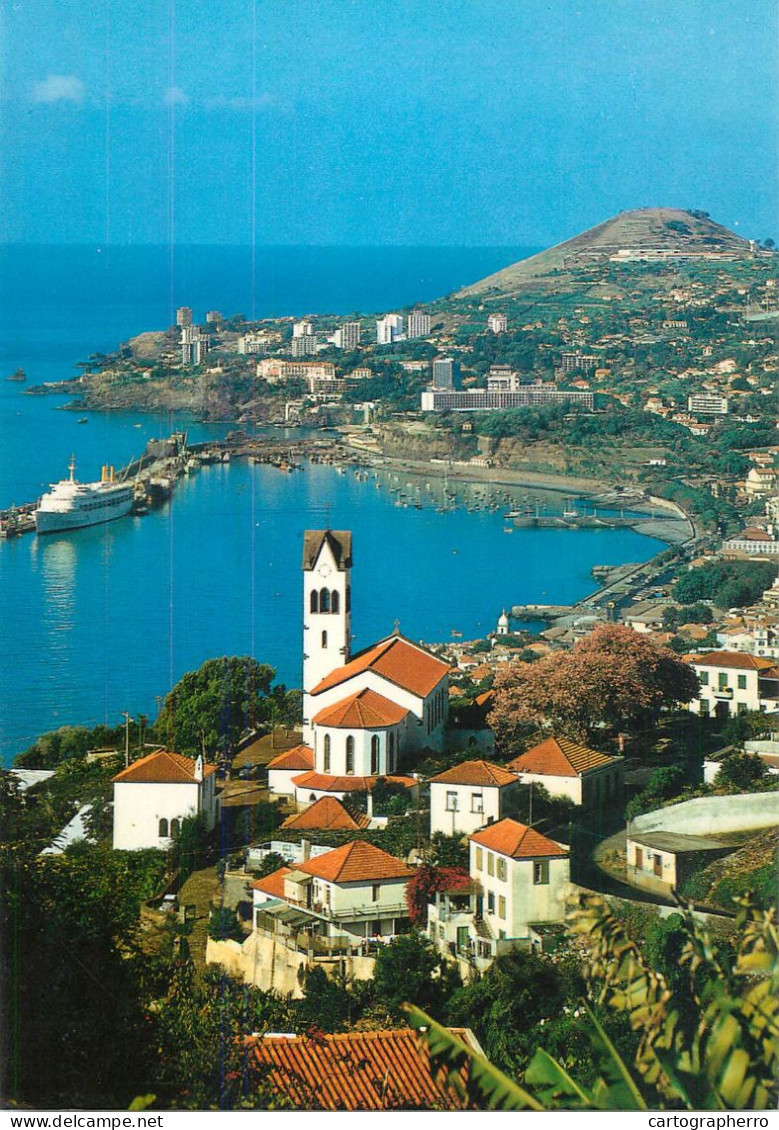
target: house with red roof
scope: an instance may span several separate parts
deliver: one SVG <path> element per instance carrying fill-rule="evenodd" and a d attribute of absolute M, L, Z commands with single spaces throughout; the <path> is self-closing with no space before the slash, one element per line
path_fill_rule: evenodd
<path fill-rule="evenodd" d="M 552 736 L 523 753 L 508 763 L 507 769 L 515 773 L 522 784 L 538 783 L 543 785 L 551 796 L 567 797 L 587 810 L 618 803 L 624 794 L 624 759 L 594 750 L 563 737 Z"/>
<path fill-rule="evenodd" d="M 316 801 L 301 812 L 296 813 L 286 819 L 282 825 L 282 829 L 306 832 L 323 830 L 334 831 L 354 831 L 366 829 L 371 822 L 371 818 L 365 813 L 350 810 L 337 798 L 328 794 Z"/>
<path fill-rule="evenodd" d="M 271 793 L 278 796 L 286 796 L 294 798 L 295 792 L 294 778 L 303 773 L 313 770 L 314 766 L 314 753 L 311 747 L 303 743 L 279 754 L 268 763 L 268 788 Z"/>
<path fill-rule="evenodd" d="M 412 868 L 388 853 L 364 841 L 352 841 L 340 847 L 291 866 L 285 866 L 252 883 L 255 913 L 254 929 L 274 938 L 278 945 L 301 946 L 301 938 L 339 940 L 345 945 L 359 945 L 366 938 L 393 935 L 407 930 L 410 925 L 405 897 L 406 882 L 414 873 Z"/>
<path fill-rule="evenodd" d="M 137 850 L 147 848 L 167 849 L 185 817 L 202 814 L 209 829 L 215 826 L 217 815 L 217 802 L 215 790 L 215 766 L 206 764 L 200 756 L 195 759 L 160 749 L 132 763 L 113 778 L 113 847 L 117 850 Z"/>
<path fill-rule="evenodd" d="M 774 659 L 760 657 L 739 651 L 722 650 L 685 655 L 684 659 L 692 666 L 698 676 L 700 685 L 698 697 L 689 703 L 690 711 L 706 716 L 726 717 L 749 711 L 758 711 L 772 715 L 779 710 L 779 667 Z"/>
<path fill-rule="evenodd" d="M 470 877 L 481 889 L 475 900 L 475 912 L 470 928 L 471 952 L 478 968 L 485 968 L 495 957 L 519 944 L 526 945 L 541 937 L 534 927 L 564 921 L 570 886 L 570 853 L 567 847 L 512 819 L 506 818 L 479 830 L 470 837 Z"/>
<path fill-rule="evenodd" d="M 350 531 L 309 530 L 304 533 L 303 562 L 303 745 L 292 758 L 277 757 L 269 766 L 269 787 L 272 793 L 293 795 L 298 803 L 309 803 L 326 795 L 343 796 L 366 789 L 365 782 L 398 775 L 400 760 L 423 748 L 441 749 L 448 704 L 448 664 L 396 632 L 354 655 L 351 651 L 351 589 L 352 539 Z M 301 761 L 313 759 L 296 773 L 290 772 L 293 760 Z"/>
<path fill-rule="evenodd" d="M 458 880 L 440 886 L 428 907 L 427 933 L 440 952 L 456 959 L 464 976 L 474 968 L 483 972 L 496 957 L 515 948 L 544 948 L 547 932 L 564 921 L 570 886 L 570 860 L 568 847 L 511 818 L 504 818 L 481 829 L 470 836 L 469 882 Z"/>
<path fill-rule="evenodd" d="M 484 760 L 471 760 L 459 764 L 431 778 L 429 782 L 430 796 L 430 834 L 441 832 L 446 835 L 469 834 L 502 817 L 506 800 L 517 790 L 519 783 L 516 774 Z"/>

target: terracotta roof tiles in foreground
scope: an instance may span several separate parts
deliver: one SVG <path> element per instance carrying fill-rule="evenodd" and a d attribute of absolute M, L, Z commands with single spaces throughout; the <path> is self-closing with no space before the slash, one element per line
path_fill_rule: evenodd
<path fill-rule="evenodd" d="M 427 696 L 449 672 L 449 665 L 398 635 L 389 637 L 354 657 L 350 662 L 330 673 L 315 686 L 311 693 L 315 695 L 347 681 L 357 674 L 370 670 L 398 686 L 420 697 Z"/>
<path fill-rule="evenodd" d="M 314 750 L 306 744 L 301 744 L 279 754 L 268 763 L 267 769 L 290 770 L 298 770 L 302 771 L 314 769 Z"/>
<path fill-rule="evenodd" d="M 429 783 L 444 784 L 454 784 L 501 787 L 517 784 L 517 775 L 484 760 L 471 760 L 456 765 L 431 778 Z"/>
<path fill-rule="evenodd" d="M 550 737 L 509 762 L 507 767 L 517 773 L 525 772 L 539 775 L 565 777 L 579 777 L 590 770 L 602 768 L 619 759 L 588 748 L 562 737 Z"/>
<path fill-rule="evenodd" d="M 323 1034 L 313 1038 L 291 1036 L 253 1037 L 247 1044 L 259 1069 L 275 1091 L 298 1110 L 371 1111 L 424 1109 L 463 1110 L 469 1105 L 463 1091 L 448 1084 L 445 1073 L 432 1071 L 426 1046 L 412 1029 Z M 469 1029 L 452 1029 L 453 1033 L 475 1051 L 482 1052 Z"/>
<path fill-rule="evenodd" d="M 530 859 L 568 855 L 569 851 L 535 830 L 509 818 L 505 818 L 484 828 L 470 836 L 471 841 L 488 849 L 515 859 Z"/>
<path fill-rule="evenodd" d="M 184 783 L 190 784 L 197 783 L 195 779 L 195 759 L 160 749 L 132 763 L 113 778 L 113 782 L 128 783 L 163 783 L 167 784 Z M 216 765 L 203 764 L 203 778 L 208 777 L 216 771 Z"/>
<path fill-rule="evenodd" d="M 415 873 L 413 869 L 395 857 L 369 843 L 362 841 L 354 841 L 298 865 L 297 870 L 328 881 L 337 883 L 358 882 L 376 882 L 393 879 L 409 878 Z"/>
<path fill-rule="evenodd" d="M 367 828 L 370 823 L 370 817 L 363 813 L 351 813 L 337 797 L 326 796 L 319 799 L 302 812 L 288 817 L 281 826 L 286 829 L 299 830 L 355 830 Z"/>
<path fill-rule="evenodd" d="M 356 729 L 378 729 L 398 724 L 408 715 L 409 711 L 370 689 L 364 689 L 319 712 L 313 719 L 314 724 L 329 727 Z"/>

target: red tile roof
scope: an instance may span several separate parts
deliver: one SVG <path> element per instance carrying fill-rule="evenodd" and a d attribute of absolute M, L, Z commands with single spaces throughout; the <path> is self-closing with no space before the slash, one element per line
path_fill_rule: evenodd
<path fill-rule="evenodd" d="M 325 880 L 337 883 L 358 882 L 370 882 L 411 877 L 415 871 L 393 856 L 369 843 L 362 841 L 354 841 L 298 865 L 297 870 Z"/>
<path fill-rule="evenodd" d="M 420 697 L 428 695 L 449 672 L 449 665 L 401 636 L 393 635 L 354 657 L 350 662 L 332 672 L 316 685 L 311 693 L 315 695 L 340 684 L 365 671 L 371 670 L 390 682 L 407 690 Z"/>
<path fill-rule="evenodd" d="M 461 763 L 431 778 L 429 783 L 444 784 L 455 784 L 499 787 L 518 784 L 516 775 L 498 766 L 483 760 L 473 760 Z"/>
<path fill-rule="evenodd" d="M 115 776 L 112 781 L 124 783 L 195 783 L 195 759 L 161 749 L 134 762 Z M 203 764 L 203 779 L 216 772 L 216 765 Z"/>
<path fill-rule="evenodd" d="M 610 756 L 583 746 L 565 738 L 550 737 L 509 762 L 507 767 L 517 773 L 525 772 L 541 775 L 564 777 L 579 777 L 590 770 L 602 768 L 618 760 Z"/>
<path fill-rule="evenodd" d="M 567 856 L 569 851 L 535 830 L 509 818 L 505 818 L 471 835 L 470 840 L 488 849 L 516 859 L 527 859 L 557 856 Z"/>
<path fill-rule="evenodd" d="M 313 719 L 314 724 L 330 727 L 357 729 L 379 729 L 399 723 L 408 715 L 409 711 L 370 689 L 364 689 L 319 712 Z"/>
<path fill-rule="evenodd" d="M 277 898 L 284 899 L 284 878 L 294 869 L 287 866 L 283 866 L 274 871 L 251 883 L 252 888 L 263 892 Z"/>
<path fill-rule="evenodd" d="M 296 787 L 307 788 L 316 791 L 336 793 L 347 792 L 371 791 L 379 780 L 409 788 L 416 786 L 417 782 L 414 778 L 402 776 L 333 776 L 311 771 L 292 778 L 292 782 Z"/>
<path fill-rule="evenodd" d="M 303 812 L 288 817 L 281 826 L 287 829 L 301 830 L 318 829 L 345 830 L 365 829 L 370 823 L 370 818 L 364 813 L 351 813 L 337 797 L 326 796 L 319 799 Z"/>
<path fill-rule="evenodd" d="M 763 671 L 776 665 L 774 660 L 758 657 L 742 652 L 722 650 L 699 654 L 692 654 L 684 656 L 685 661 L 697 666 Z"/>
<path fill-rule="evenodd" d="M 272 769 L 297 770 L 309 770 L 314 768 L 314 750 L 306 744 L 301 744 L 279 754 L 268 763 L 267 768 Z"/>
<path fill-rule="evenodd" d="M 432 1071 L 427 1047 L 412 1029 L 323 1034 L 312 1038 L 289 1036 L 253 1037 L 247 1044 L 262 1075 L 279 1095 L 285 1097 L 297 1110 L 382 1111 L 396 1109 L 462 1110 L 469 1107 L 464 1088 L 448 1083 L 446 1073 Z M 457 1036 L 476 1051 L 481 1051 L 470 1030 L 451 1029 Z"/>

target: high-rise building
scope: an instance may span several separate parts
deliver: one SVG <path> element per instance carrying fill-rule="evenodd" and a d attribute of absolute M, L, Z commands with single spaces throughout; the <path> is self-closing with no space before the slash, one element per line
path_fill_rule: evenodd
<path fill-rule="evenodd" d="M 430 332 L 431 318 L 427 313 L 419 310 L 414 310 L 408 315 L 406 337 L 409 338 L 428 336 Z"/>
<path fill-rule="evenodd" d="M 312 334 L 301 334 L 292 338 L 291 345 L 292 356 L 297 358 L 306 356 L 315 355 L 317 351 L 317 338 Z"/>
<path fill-rule="evenodd" d="M 192 308 L 182 306 L 176 310 L 176 323 L 178 327 L 191 326 L 193 322 L 193 313 Z"/>
<path fill-rule="evenodd" d="M 197 327 L 185 326 L 182 329 L 181 345 L 182 357 L 182 364 L 189 365 L 200 365 L 208 353 L 210 344 L 209 335 L 202 333 Z"/>
<path fill-rule="evenodd" d="M 340 334 L 340 347 L 347 350 L 359 347 L 361 328 L 359 322 L 347 322 L 342 324 L 336 332 Z"/>
<path fill-rule="evenodd" d="M 585 354 L 578 352 L 564 352 L 561 356 L 561 369 L 562 373 L 567 374 L 579 370 L 586 372 L 591 370 L 598 366 L 599 360 L 598 356 Z"/>
<path fill-rule="evenodd" d="M 489 331 L 495 334 L 503 333 L 507 331 L 507 316 L 503 313 L 496 313 L 488 316 L 488 327 Z"/>
<path fill-rule="evenodd" d="M 312 321 L 306 319 L 293 324 L 293 339 L 295 338 L 314 335 L 314 325 Z"/>
<path fill-rule="evenodd" d="M 223 321 L 223 315 L 218 311 L 212 310 L 207 312 L 205 318 L 206 324 L 220 325 Z"/>
<path fill-rule="evenodd" d="M 698 415 L 727 415 L 729 410 L 728 398 L 719 394 L 707 392 L 689 394 L 688 399 L 688 412 Z"/>
<path fill-rule="evenodd" d="M 458 362 L 451 358 L 435 358 L 432 363 L 432 387 L 438 389 L 455 389 L 460 387 L 460 367 Z"/>
<path fill-rule="evenodd" d="M 403 338 L 404 320 L 402 315 L 396 314 L 389 314 L 376 323 L 377 327 L 377 344 L 390 344 Z"/>

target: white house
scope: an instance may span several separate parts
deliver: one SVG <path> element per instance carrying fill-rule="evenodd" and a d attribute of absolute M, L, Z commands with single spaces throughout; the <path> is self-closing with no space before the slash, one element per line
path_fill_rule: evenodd
<path fill-rule="evenodd" d="M 587 809 L 618 802 L 622 797 L 624 785 L 623 758 L 610 756 L 583 746 L 564 737 L 550 737 L 509 762 L 507 768 L 517 774 L 523 785 L 535 782 L 543 784 L 551 796 L 564 796 Z"/>
<path fill-rule="evenodd" d="M 482 972 L 498 956 L 515 948 L 542 947 L 543 926 L 564 921 L 570 886 L 569 849 L 509 817 L 475 832 L 470 838 L 470 882 L 453 871 L 449 883 L 436 893 L 434 902 L 428 905 L 428 934 L 441 952 L 457 958 L 465 972 L 474 966 Z"/>
<path fill-rule="evenodd" d="M 304 772 L 312 770 L 314 766 L 314 753 L 312 748 L 305 744 L 301 744 L 279 754 L 268 763 L 268 787 L 270 792 L 275 795 L 294 797 L 295 791 L 294 778 Z"/>
<path fill-rule="evenodd" d="M 430 779 L 430 833 L 442 832 L 446 835 L 469 834 L 486 825 L 501 819 L 506 798 L 517 789 L 519 782 L 516 775 L 500 767 L 483 760 L 472 760 L 457 765 Z"/>
<path fill-rule="evenodd" d="M 699 654 L 691 654 L 684 657 L 697 673 L 700 683 L 699 697 L 690 702 L 689 709 L 704 716 L 715 715 L 722 717 L 752 711 L 775 713 L 779 708 L 779 668 L 774 660 L 740 652 L 723 650 Z"/>
<path fill-rule="evenodd" d="M 215 766 L 204 764 L 202 757 L 194 759 L 161 749 L 134 762 L 114 777 L 113 848 L 119 850 L 136 850 L 146 848 L 168 848 L 184 817 L 202 814 L 209 829 L 214 827 L 217 814 L 215 787 Z"/>
<path fill-rule="evenodd" d="M 324 938 L 364 938 L 393 935 L 408 930 L 409 921 L 405 895 L 406 882 L 415 872 L 404 863 L 373 845 L 362 841 L 353 841 L 338 848 L 291 867 L 283 867 L 252 884 L 255 910 L 254 927 L 282 939 L 288 937 L 291 910 L 297 932 Z"/>

